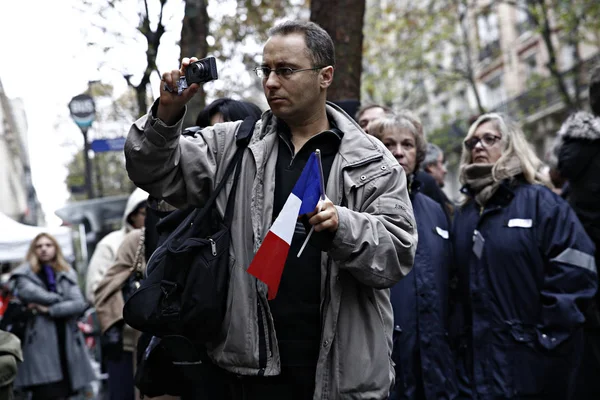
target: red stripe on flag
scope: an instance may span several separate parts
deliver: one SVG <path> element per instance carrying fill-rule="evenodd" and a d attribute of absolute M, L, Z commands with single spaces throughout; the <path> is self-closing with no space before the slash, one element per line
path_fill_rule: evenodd
<path fill-rule="evenodd" d="M 247 271 L 249 273 L 268 285 L 268 300 L 274 299 L 277 293 L 285 263 L 289 250 L 289 244 L 272 232 L 269 231 L 259 249 L 253 259 Z"/>

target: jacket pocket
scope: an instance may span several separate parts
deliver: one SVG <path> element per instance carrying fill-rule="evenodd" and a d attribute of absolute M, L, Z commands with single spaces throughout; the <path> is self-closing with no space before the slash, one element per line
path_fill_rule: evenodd
<path fill-rule="evenodd" d="M 386 396 L 391 385 L 391 349 L 388 349 L 388 340 L 386 330 L 380 313 L 376 304 L 375 290 L 362 286 L 357 283 L 346 282 L 342 295 L 334 352 L 334 361 L 338 371 L 340 393 L 345 394 L 361 393 L 366 398 L 382 398 Z"/>
<path fill-rule="evenodd" d="M 544 388 L 545 362 L 545 358 L 537 342 L 537 332 L 533 326 L 525 326 L 518 323 L 510 325 L 509 336 L 509 341 L 507 351 L 507 360 L 509 364 L 506 367 L 508 371 L 511 371 L 510 375 L 512 382 L 512 391 L 509 395 L 515 396 L 541 394 Z"/>

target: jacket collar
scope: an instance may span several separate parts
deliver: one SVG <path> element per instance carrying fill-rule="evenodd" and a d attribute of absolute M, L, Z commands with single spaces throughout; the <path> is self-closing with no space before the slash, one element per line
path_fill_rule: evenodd
<path fill-rule="evenodd" d="M 44 284 L 40 278 L 32 271 L 30 263 L 24 263 L 12 272 L 12 276 L 22 276 L 26 277 L 42 287 Z M 76 275 L 72 269 L 68 271 L 61 271 L 56 273 L 56 281 L 59 282 L 62 278 L 66 279 L 73 284 L 77 284 L 77 280 Z"/>
<path fill-rule="evenodd" d="M 510 203 L 515 196 L 515 188 L 523 183 L 522 174 L 514 179 L 507 179 L 503 180 L 496 191 L 488 202 L 485 208 L 496 207 L 505 207 L 510 204 Z M 475 195 L 469 185 L 464 185 L 460 190 L 461 193 L 469 197 L 469 204 L 473 199 Z"/>
<path fill-rule="evenodd" d="M 408 183 L 409 193 L 411 200 L 415 195 L 416 193 L 420 192 L 422 185 L 421 181 L 419 181 L 416 175 L 417 174 L 412 174 L 408 177 L 409 185 Z"/>
<path fill-rule="evenodd" d="M 343 133 L 342 142 L 344 145 L 340 146 L 338 151 L 343 160 L 343 167 L 350 167 L 360 165 L 383 156 L 382 150 L 376 143 L 377 139 L 366 134 L 354 120 L 350 117 L 338 106 L 330 102 L 327 102 L 327 115 L 332 124 L 339 129 Z M 253 137 L 252 142 L 260 140 L 269 135 L 276 135 L 278 122 L 277 119 L 270 110 L 264 113 L 260 122 L 260 134 Z"/>

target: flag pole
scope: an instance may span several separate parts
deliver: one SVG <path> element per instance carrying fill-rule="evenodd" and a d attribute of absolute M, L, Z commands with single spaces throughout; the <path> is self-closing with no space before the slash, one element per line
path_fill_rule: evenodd
<path fill-rule="evenodd" d="M 321 158 L 321 153 L 319 149 L 316 149 L 315 152 L 319 169 L 321 189 L 320 192 L 321 192 L 320 197 L 322 201 L 325 200 L 325 190 L 324 177 Z M 311 237 L 314 231 L 314 224 L 310 230 L 302 246 L 297 255 L 297 258 L 299 258 Z M 318 209 L 317 213 L 321 211 L 321 201 L 318 205 Z"/>

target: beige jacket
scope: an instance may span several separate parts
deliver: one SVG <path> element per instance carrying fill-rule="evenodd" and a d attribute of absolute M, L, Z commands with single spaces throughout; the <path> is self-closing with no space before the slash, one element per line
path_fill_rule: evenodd
<path fill-rule="evenodd" d="M 123 313 L 124 301 L 122 293 L 122 287 L 132 273 L 134 273 L 136 266 L 143 272 L 146 265 L 144 254 L 143 233 L 144 229 L 135 229 L 126 235 L 120 247 L 118 248 L 114 264 L 107 270 L 103 280 L 101 280 L 94 293 L 96 313 L 103 333 L 114 324 L 123 320 Z M 125 351 L 135 352 L 137 343 L 140 333 L 129 326 L 125 325 L 123 336 L 123 346 Z"/>
<path fill-rule="evenodd" d="M 114 264 L 117 251 L 127 233 L 135 228 L 127 222 L 128 216 L 132 213 L 140 202 L 145 201 L 149 194 L 138 188 L 131 193 L 126 204 L 122 219 L 122 228 L 108 234 L 99 241 L 93 253 L 87 268 L 85 287 L 85 297 L 92 305 L 95 301 L 94 297 L 94 292 L 110 266 Z"/>
<path fill-rule="evenodd" d="M 323 253 L 321 262 L 322 344 L 317 366 L 314 399 L 382 399 L 387 397 L 394 380 L 394 371 L 391 359 L 393 318 L 388 289 L 411 270 L 417 241 L 416 228 L 404 171 L 386 148 L 376 139 L 365 134 L 354 121 L 333 104 L 327 104 L 327 115 L 344 134 L 327 183 L 326 194 L 338 207 L 339 227 L 330 250 Z M 230 253 L 230 277 L 228 305 L 219 340 L 210 345 L 209 354 L 220 367 L 238 374 L 272 376 L 280 373 L 279 352 L 265 285 L 245 272 L 271 225 L 278 144 L 277 120 L 269 110 L 256 125 L 253 137 L 244 157 L 235 202 Z M 138 186 L 176 206 L 201 205 L 221 178 L 236 149 L 235 134 L 241 122 L 217 124 L 188 137 L 181 136 L 181 121 L 169 128 L 150 114 L 136 121 L 130 130 L 125 149 L 129 176 Z M 219 211 L 223 214 L 232 179 L 217 200 Z M 259 350 L 266 350 L 267 358 L 264 364 L 259 363 Z M 268 340 L 259 340 L 261 328 L 266 328 Z"/>

